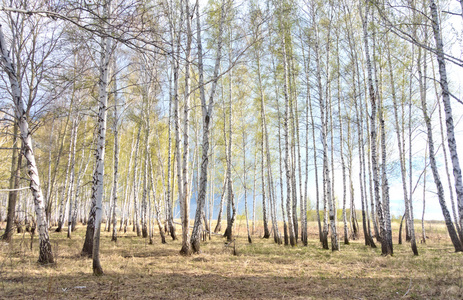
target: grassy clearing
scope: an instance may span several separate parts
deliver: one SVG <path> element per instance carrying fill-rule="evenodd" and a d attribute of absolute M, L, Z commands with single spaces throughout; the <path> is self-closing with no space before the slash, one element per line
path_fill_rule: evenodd
<path fill-rule="evenodd" d="M 101 258 L 105 275 L 99 278 L 92 275 L 91 260 L 79 256 L 84 239 L 85 227 L 79 227 L 71 240 L 66 238 L 66 233 L 50 233 L 57 265 L 44 267 L 37 264 L 38 252 L 36 238 L 31 252 L 29 234 L 15 235 L 12 244 L 0 243 L 0 299 L 224 299 L 269 299 L 273 298 L 308 299 L 463 299 L 463 253 L 455 253 L 442 224 L 426 224 L 428 243 L 419 245 L 420 256 L 416 257 L 412 255 L 409 244 L 400 245 L 394 244 L 394 257 L 382 257 L 379 249 L 372 249 L 363 245 L 363 240 L 352 241 L 350 245 L 341 244 L 341 252 L 322 250 L 317 240 L 315 224 L 311 224 L 309 247 L 298 246 L 294 248 L 273 244 L 273 240 L 264 240 L 254 236 L 252 245 L 247 243 L 244 222 L 238 222 L 236 228 L 239 234 L 236 240 L 237 256 L 233 255 L 232 249 L 224 246 L 225 240 L 217 236 L 202 244 L 202 254 L 185 257 L 178 255 L 181 246 L 180 241 L 168 240 L 168 244 L 162 245 L 159 237 L 155 236 L 155 245 L 149 245 L 147 239 L 137 238 L 133 231 L 120 235 L 117 243 L 111 242 L 109 233 L 102 232 Z"/>

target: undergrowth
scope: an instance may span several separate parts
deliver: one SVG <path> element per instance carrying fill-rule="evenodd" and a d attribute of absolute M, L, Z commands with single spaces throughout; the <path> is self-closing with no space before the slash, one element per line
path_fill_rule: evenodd
<path fill-rule="evenodd" d="M 45 267 L 36 263 L 38 256 L 38 242 L 36 238 L 31 251 L 30 238 L 27 234 L 15 235 L 11 243 L 0 242 L 0 299 L 185 299 L 190 298 L 213 299 L 267 299 L 271 298 L 312 299 L 387 299 L 405 298 L 412 299 L 460 299 L 463 292 L 463 253 L 455 253 L 442 224 L 430 224 L 427 229 L 428 243 L 418 245 L 419 256 L 413 256 L 408 242 L 401 245 L 394 244 L 394 256 L 382 257 L 379 248 L 373 249 L 365 246 L 363 240 L 351 241 L 350 245 L 344 245 L 340 237 L 340 251 L 323 250 L 318 241 L 315 224 L 310 224 L 309 245 L 292 247 L 274 244 L 272 239 L 264 239 L 254 236 L 252 245 L 248 243 L 244 225 L 237 221 L 235 247 L 226 247 L 226 240 L 216 235 L 201 244 L 201 253 L 186 257 L 179 255 L 181 241 L 167 240 L 168 244 L 161 244 L 159 236 L 155 236 L 153 245 L 133 232 L 120 233 L 117 243 L 111 242 L 109 232 L 102 232 L 101 261 L 106 276 L 96 277 L 92 275 L 92 260 L 79 256 L 84 239 L 85 227 L 79 226 L 71 239 L 66 239 L 66 233 L 49 232 L 57 264 Z"/>

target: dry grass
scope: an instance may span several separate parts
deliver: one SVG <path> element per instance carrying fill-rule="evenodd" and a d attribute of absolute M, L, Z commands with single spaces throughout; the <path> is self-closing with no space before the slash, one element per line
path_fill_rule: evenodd
<path fill-rule="evenodd" d="M 169 241 L 166 245 L 160 244 L 160 239 L 156 236 L 154 245 L 149 245 L 146 239 L 137 238 L 133 232 L 120 235 L 117 244 L 111 242 L 108 233 L 102 233 L 101 259 L 105 275 L 101 277 L 92 276 L 91 259 L 82 258 L 79 254 L 83 243 L 84 227 L 79 227 L 72 240 L 66 239 L 66 233 L 51 232 L 52 245 L 57 261 L 57 265 L 45 267 L 37 264 L 37 239 L 31 252 L 29 235 L 15 235 L 13 243 L 0 243 L 0 299 L 221 299 L 225 298 L 234 299 L 394 299 L 402 298 L 415 299 L 463 299 L 463 254 L 454 252 L 442 224 L 427 224 L 428 243 L 419 245 L 420 256 L 413 257 L 408 243 L 394 246 L 394 257 L 381 257 L 379 249 L 372 249 L 363 245 L 363 240 L 353 242 L 349 245 L 341 245 L 341 252 L 322 250 L 317 240 L 315 224 L 311 224 L 309 247 L 298 246 L 294 248 L 273 244 L 273 240 L 264 240 L 254 236 L 252 245 L 247 243 L 244 222 L 238 222 L 236 228 L 240 235 L 236 240 L 237 257 L 230 248 L 224 246 L 224 239 L 216 236 L 202 245 L 203 253 L 189 257 L 179 256 L 180 241 Z"/>

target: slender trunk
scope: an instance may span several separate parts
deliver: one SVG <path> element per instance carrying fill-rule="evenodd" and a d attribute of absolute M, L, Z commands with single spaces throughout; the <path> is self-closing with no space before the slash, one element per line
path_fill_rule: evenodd
<path fill-rule="evenodd" d="M 181 174 L 182 178 L 181 184 L 178 188 L 183 190 L 180 200 L 182 229 L 182 247 L 180 251 L 181 255 L 191 255 L 191 250 L 189 228 L 190 199 L 188 166 L 189 162 L 189 135 L 190 101 L 190 66 L 192 37 L 191 20 L 192 15 L 190 11 L 189 0 L 185 0 L 187 35 L 185 73 L 184 100 L 183 139 L 183 158 Z"/>
<path fill-rule="evenodd" d="M 16 211 L 16 204 L 18 197 L 19 180 L 20 176 L 21 163 L 22 157 L 20 149 L 18 146 L 22 144 L 18 138 L 18 131 L 19 127 L 16 121 L 13 128 L 13 142 L 12 144 L 13 148 L 12 152 L 11 171 L 9 185 L 10 190 L 8 194 L 8 205 L 7 220 L 6 227 L 1 239 L 7 242 L 10 242 L 13 234 Z"/>
<path fill-rule="evenodd" d="M 439 124 L 441 136 L 442 147 L 445 167 L 446 176 L 449 188 L 450 202 L 452 210 L 452 214 L 454 218 L 457 231 L 461 240 L 463 241 L 463 232 L 460 226 L 459 219 L 455 205 L 454 189 L 452 185 L 451 176 L 449 169 L 448 160 L 447 148 L 445 145 L 445 141 L 443 124 L 441 103 L 440 102 L 436 105 L 438 106 L 439 120 Z M 436 92 L 437 94 L 437 89 Z"/>
<path fill-rule="evenodd" d="M 283 168 L 282 163 L 283 159 L 283 155 L 281 139 L 281 116 L 279 104 L 279 100 L 276 99 L 277 108 L 278 122 L 278 132 L 279 166 L 279 183 L 280 197 L 282 216 L 283 222 L 283 226 L 284 244 L 289 245 L 288 225 L 287 224 L 286 215 L 284 205 L 284 199 L 283 176 Z M 255 188 L 255 179 L 254 181 L 254 190 Z M 255 158 L 255 165 L 257 165 L 256 160 Z M 277 96 L 279 91 L 276 91 Z M 255 170 L 256 173 L 256 167 Z"/>
<path fill-rule="evenodd" d="M 350 199 L 350 211 L 349 216 L 352 233 L 351 238 L 354 240 L 358 239 L 359 233 L 359 228 L 356 209 L 355 204 L 355 196 L 352 170 L 353 172 L 353 137 L 351 137 L 351 118 L 348 118 L 348 126 L 347 124 L 348 130 L 347 134 L 348 148 L 348 168 Z M 349 115 L 353 115 L 351 111 Z"/>
<path fill-rule="evenodd" d="M 167 221 L 170 234 L 173 240 L 177 239 L 173 217 L 174 201 L 174 196 L 173 198 L 174 190 L 175 178 L 174 174 L 175 170 L 175 156 L 180 162 L 179 155 L 180 151 L 179 146 L 180 141 L 179 132 L 179 109 L 178 88 L 180 51 L 181 45 L 180 45 L 183 22 L 183 6 L 180 4 L 180 19 L 178 23 L 178 30 L 176 31 L 173 19 L 175 18 L 173 3 L 173 1 L 170 1 L 170 11 L 169 15 L 171 19 L 170 26 L 171 42 L 172 40 L 171 49 L 172 53 L 173 53 L 171 66 L 173 74 L 173 91 L 169 88 L 170 93 L 169 110 L 169 127 L 168 131 L 169 141 L 168 155 L 167 198 Z M 172 118 L 174 123 L 175 146 L 174 159 L 174 166 L 171 166 L 172 138 L 171 134 Z M 172 176 L 172 188 L 170 187 L 171 183 L 170 179 Z M 169 81 L 169 87 L 172 85 L 171 81 Z M 180 180 L 180 175 L 178 175 L 178 180 Z M 172 101 L 174 105 L 172 109 Z M 172 167 L 172 175 L 170 172 Z M 179 189 L 179 196 L 181 192 Z M 176 165 L 180 168 L 179 164 Z M 178 183 L 180 187 L 180 181 Z"/>
<path fill-rule="evenodd" d="M 297 96 L 294 97 L 295 107 L 295 121 L 296 129 L 295 133 L 296 137 L 297 166 L 298 169 L 299 187 L 300 222 L 301 230 L 300 228 L 301 237 L 301 241 L 303 245 L 307 244 L 307 225 L 306 221 L 307 213 L 305 207 L 305 199 L 303 191 L 302 168 L 302 162 L 300 140 L 299 114 Z M 296 86 L 296 84 L 293 85 Z"/>
<path fill-rule="evenodd" d="M 317 29 L 317 38 L 315 42 L 315 52 L 317 85 L 319 106 L 321 115 L 320 114 L 321 123 L 322 121 L 321 131 L 323 146 L 323 186 L 323 201 L 324 207 L 323 230 L 320 223 L 319 227 L 320 235 L 320 240 L 322 244 L 323 249 L 328 249 L 328 240 L 327 209 L 326 201 L 327 201 L 327 181 L 326 174 L 327 162 L 326 160 L 327 156 L 326 152 L 328 148 L 325 146 L 326 138 L 325 109 L 323 94 L 322 80 L 321 75 L 322 75 L 321 62 L 318 38 L 318 26 Z M 317 217 L 319 217 L 319 201 L 317 196 L 317 210 L 318 214 Z"/>
<path fill-rule="evenodd" d="M 127 174 L 125 183 L 124 202 L 120 229 L 121 231 L 123 226 L 123 230 L 126 234 L 128 222 L 130 214 L 129 215 L 130 200 L 129 202 L 130 188 L 130 175 L 132 172 L 132 163 L 134 154 L 136 139 L 134 136 L 132 139 L 132 143 L 130 155 L 129 162 L 127 169 Z"/>
<path fill-rule="evenodd" d="M 248 238 L 248 242 L 252 244 L 252 241 L 250 231 L 248 215 L 247 194 L 247 187 L 246 183 L 247 183 L 246 155 L 246 144 L 247 146 L 246 135 L 245 131 L 244 129 L 242 134 L 243 140 L 243 182 L 244 194 L 245 210 L 246 226 Z"/>
<path fill-rule="evenodd" d="M 352 33 L 353 24 L 352 23 L 352 15 L 349 6 L 345 5 L 345 9 L 348 16 L 349 14 L 348 23 L 346 27 L 347 33 L 347 39 L 350 51 L 349 53 L 350 59 L 354 65 L 352 69 L 352 82 L 353 100 L 355 111 L 355 116 L 357 127 L 358 148 L 359 164 L 359 176 L 360 194 L 362 210 L 362 222 L 365 239 L 365 245 L 374 245 L 374 243 L 370 243 L 371 238 L 369 234 L 366 230 L 366 223 L 364 209 L 364 201 L 365 203 L 363 188 L 363 183 L 362 179 L 363 171 L 362 149 L 364 148 L 363 141 L 363 121 L 360 116 L 358 107 L 362 105 L 356 103 L 362 101 L 361 95 L 357 95 L 357 83 L 359 83 L 359 67 L 357 51 L 353 40 Z M 350 195 L 351 201 L 350 210 L 350 215 L 352 227 L 352 237 L 354 240 L 358 238 L 360 229 L 358 225 L 357 214 L 355 207 L 354 197 L 353 176 L 352 178 L 353 166 L 353 140 L 349 145 L 349 167 L 350 189 Z M 350 137 L 351 135 L 351 118 L 349 118 L 348 135 L 348 141 L 351 141 Z"/>
<path fill-rule="evenodd" d="M 52 192 L 51 194 L 52 186 L 52 148 L 54 135 L 55 123 L 55 118 L 53 118 L 52 123 L 50 134 L 48 150 L 48 165 L 47 188 L 45 198 L 45 204 L 46 210 L 47 220 L 50 224 L 50 216 L 49 214 L 50 210 L 48 209 L 48 205 L 51 205 L 51 198 Z M 16 142 L 14 142 L 13 145 L 16 145 Z"/>
<path fill-rule="evenodd" d="M 320 212 L 319 203 L 320 196 L 318 168 L 317 147 L 315 131 L 315 124 L 313 115 L 313 111 L 311 95 L 309 92 L 309 97 L 308 101 L 310 114 L 310 120 L 312 137 L 313 149 L 313 158 L 315 177 L 316 202 L 316 210 L 319 238 L 320 242 L 324 241 L 323 240 L 323 234 L 321 224 Z"/>
<path fill-rule="evenodd" d="M 228 124 L 229 122 L 228 135 L 227 156 L 227 218 L 227 227 L 223 236 L 227 237 L 227 241 L 233 241 L 233 224 L 235 220 L 235 215 L 236 209 L 234 199 L 233 186 L 231 170 L 232 168 L 232 132 L 232 74 L 230 71 L 229 86 L 229 93 Z M 231 46 L 230 48 L 230 55 L 231 53 Z M 230 64 L 231 62 L 231 55 L 230 57 Z"/>
<path fill-rule="evenodd" d="M 221 229 L 221 223 L 223 208 L 223 203 L 225 198 L 225 194 L 227 186 L 227 177 L 225 174 L 223 184 L 221 197 L 219 206 L 219 210 L 217 219 L 217 223 L 215 229 L 214 228 L 214 233 L 218 233 Z"/>
<path fill-rule="evenodd" d="M 75 190 L 74 199 L 74 206 L 72 220 L 72 231 L 75 231 L 76 227 L 77 220 L 78 214 L 78 208 L 79 196 L 81 188 L 80 184 L 85 173 L 91 160 L 91 152 L 89 152 L 89 156 L 86 160 L 85 157 L 85 151 L 83 146 L 82 149 L 82 161 L 77 178 L 75 186 L 76 186 Z M 86 167 L 82 168 L 84 161 L 85 159 L 85 166 Z"/>
<path fill-rule="evenodd" d="M 78 115 L 73 121 L 73 128 L 71 136 L 72 136 L 71 142 L 72 144 L 72 155 L 70 175 L 70 182 L 68 192 L 68 196 L 67 196 L 69 204 L 68 219 L 68 225 L 67 238 L 71 238 L 72 226 L 72 217 L 73 199 L 72 194 L 73 196 L 73 188 L 75 189 L 74 185 L 75 179 L 75 164 L 76 148 L 78 128 Z"/>
<path fill-rule="evenodd" d="M 296 244 L 299 236 L 299 226 L 297 212 L 297 204 L 298 200 L 297 189 L 296 166 L 299 164 L 297 158 L 296 152 L 297 143 L 298 127 L 297 104 L 297 100 L 296 85 L 294 75 L 294 69 L 292 52 L 291 47 L 291 43 L 290 42 L 288 48 L 285 44 L 285 53 L 287 61 L 288 82 L 289 100 L 289 114 L 290 136 L 290 140 L 291 146 L 290 150 L 291 162 L 290 166 L 291 168 L 291 179 L 293 198 L 292 196 L 293 221 L 295 239 Z M 291 39 L 287 40 L 291 42 Z"/>
<path fill-rule="evenodd" d="M 57 232 L 61 232 L 62 230 L 63 225 L 65 216 L 65 207 L 66 207 L 69 194 L 69 191 L 66 195 L 67 190 L 70 185 L 69 183 L 71 179 L 70 178 L 70 172 L 72 157 L 73 134 L 74 130 L 75 129 L 71 128 L 71 134 L 69 138 L 69 143 L 68 160 L 65 174 L 64 179 L 64 185 L 63 185 L 60 199 L 59 212 L 58 225 L 55 231 Z"/>
<path fill-rule="evenodd" d="M 221 18 L 219 30 L 219 34 L 217 56 L 215 64 L 213 84 L 208 104 L 206 105 L 204 82 L 203 59 L 201 37 L 201 32 L 199 8 L 199 1 L 197 0 L 196 3 L 197 39 L 198 46 L 199 76 L 200 93 L 201 101 L 203 125 L 202 156 L 200 174 L 198 191 L 197 206 L 194 225 L 191 237 L 191 244 L 193 252 L 200 252 L 200 240 L 201 216 L 204 215 L 204 208 L 206 200 L 209 158 L 210 122 L 212 117 L 213 101 L 218 79 L 218 74 L 220 67 L 220 63 L 222 43 L 222 37 L 224 13 L 224 8 L 222 3 L 221 14 Z M 207 222 L 205 222 L 206 226 L 207 228 Z"/>
<path fill-rule="evenodd" d="M 264 233 L 263 238 L 268 239 L 270 236 L 270 232 L 268 227 L 267 208 L 267 202 L 265 188 L 265 174 L 264 170 L 265 166 L 265 158 L 264 137 L 262 133 L 261 146 L 261 179 L 262 185 L 261 183 L 262 193 L 262 203 L 263 221 Z"/>
<path fill-rule="evenodd" d="M 455 138 L 453 117 L 450 99 L 450 94 L 447 79 L 447 75 L 443 45 L 440 28 L 438 17 L 437 7 L 434 0 L 430 0 L 430 6 L 432 18 L 432 25 L 436 46 L 438 67 L 440 78 L 439 82 L 442 90 L 442 99 L 444 106 L 445 117 L 447 130 L 447 141 L 453 168 L 454 180 L 455 188 L 457 199 L 460 222 L 460 228 L 463 228 L 463 181 L 457 148 L 457 143 Z"/>
<path fill-rule="evenodd" d="M 265 174 L 264 170 L 265 166 L 264 159 L 265 155 L 265 151 L 267 151 L 267 162 L 269 169 L 271 164 L 268 143 L 269 142 L 264 139 L 268 139 L 266 120 L 264 90 L 263 90 L 261 74 L 260 61 L 260 55 L 259 51 L 256 51 L 257 74 L 258 78 L 258 84 L 260 100 L 261 107 L 260 111 L 261 121 L 261 129 L 262 133 L 261 146 L 262 151 L 261 162 L 262 193 L 262 204 L 263 218 L 264 234 L 263 238 L 270 238 L 270 232 L 268 226 L 267 209 L 265 189 Z M 272 187 L 270 183 L 270 173 L 268 174 L 269 186 L 269 203 L 271 203 L 272 199 L 270 195 Z"/>
<path fill-rule="evenodd" d="M 171 190 L 171 180 L 172 158 L 172 138 L 171 134 L 172 120 L 172 101 L 169 101 L 169 115 L 168 138 L 168 157 L 167 176 L 166 181 L 167 185 L 166 200 L 166 208 L 167 212 L 166 214 L 167 220 L 168 230 L 173 240 L 177 239 L 176 235 L 175 228 L 173 221 L 173 200 L 172 196 L 173 188 Z M 172 97 L 169 98 L 172 99 Z"/>
<path fill-rule="evenodd" d="M 162 225 L 161 219 L 161 215 L 159 207 L 159 203 L 156 200 L 156 185 L 153 179 L 154 178 L 155 178 L 153 174 L 153 168 L 152 163 L 151 156 L 148 156 L 149 164 L 149 170 L 148 172 L 149 180 L 151 184 L 151 188 L 153 197 L 153 201 L 155 210 L 156 220 L 161 238 L 161 243 L 164 244 L 166 243 L 166 238 L 164 232 L 165 232 Z M 152 236 L 150 236 L 150 240 L 152 240 Z M 150 221 L 150 225 L 151 227 L 151 223 Z M 161 170 L 162 172 L 162 167 Z"/>
<path fill-rule="evenodd" d="M 106 37 L 101 37 L 101 55 L 100 70 L 99 93 L 98 133 L 96 157 L 96 165 L 95 172 L 93 176 L 92 203 L 95 203 L 95 224 L 93 240 L 93 249 L 92 253 L 93 257 L 93 274 L 97 276 L 103 275 L 103 270 L 99 259 L 101 222 L 102 214 L 102 206 L 104 182 L 104 162 L 105 150 L 106 128 L 107 105 L 108 97 L 108 84 L 111 43 L 110 39 Z M 104 12 L 106 16 L 109 16 L 110 2 L 106 2 L 104 8 Z"/>
<path fill-rule="evenodd" d="M 65 137 L 69 123 L 70 118 L 73 110 L 74 98 L 76 97 L 71 97 L 71 100 L 69 104 L 69 112 L 66 118 L 65 125 L 63 131 L 63 137 L 61 137 L 61 131 L 59 131 L 58 139 L 56 140 L 61 141 L 60 144 L 54 168 L 53 173 L 51 180 L 49 178 L 49 193 L 47 190 L 47 194 L 51 195 L 55 192 L 55 198 L 56 202 L 58 201 L 57 192 L 54 191 L 53 189 L 55 185 L 56 177 L 58 173 L 58 170 L 62 154 L 64 147 Z M 52 208 L 51 197 L 47 198 L 46 209 L 47 220 L 52 224 L 51 218 Z M 55 210 L 58 208 L 57 203 L 55 206 Z M 50 144 L 52 140 L 50 137 Z"/>
<path fill-rule="evenodd" d="M 32 146 L 32 140 L 28 122 L 27 115 L 21 95 L 20 87 L 16 72 L 12 63 L 3 34 L 1 24 L 0 27 L 0 51 L 3 62 L 3 67 L 9 78 L 12 98 L 15 108 L 15 117 L 20 131 L 20 135 L 23 145 L 23 153 L 26 160 L 28 173 L 30 181 L 30 187 L 34 202 L 37 226 L 39 234 L 39 263 L 46 264 L 54 262 L 51 246 L 49 239 L 48 226 L 46 219 L 44 201 L 41 189 L 39 175 Z"/>
<path fill-rule="evenodd" d="M 210 184 L 210 191 L 208 205 L 208 226 L 209 230 L 208 234 L 209 240 L 211 240 L 212 232 L 212 222 L 215 198 L 214 180 L 215 176 L 215 157 L 214 146 L 212 144 L 211 150 L 211 158 L 212 164 L 210 164 L 210 169 L 211 169 L 209 173 L 210 179 L 209 178 Z M 211 137 L 213 136 L 214 136 L 213 129 L 212 127 L 211 132 Z M 211 140 L 211 145 L 213 141 L 212 137 Z"/>
<path fill-rule="evenodd" d="M 368 214 L 365 209 L 367 199 L 365 196 L 364 189 L 366 189 L 365 184 L 364 160 L 365 156 L 363 152 L 364 147 L 363 130 L 363 115 L 360 113 L 363 105 L 361 96 L 359 96 L 358 99 L 354 99 L 357 124 L 358 149 L 359 163 L 359 182 L 361 203 L 363 232 L 364 233 L 365 245 L 370 246 L 373 248 L 377 248 L 372 238 L 369 230 L 367 230 L 367 216 Z M 360 84 L 360 82 L 355 79 L 356 72 L 359 68 L 355 68 L 353 74 L 353 94 L 357 95 L 356 83 Z"/>
<path fill-rule="evenodd" d="M 382 190 L 383 204 L 385 223 L 385 229 L 386 229 L 384 238 L 386 241 L 388 249 L 388 254 L 393 255 L 392 229 L 391 224 L 389 197 L 389 186 L 387 176 L 387 165 L 386 144 L 386 140 L 385 125 L 383 104 L 381 98 L 380 102 L 379 109 L 381 132 L 382 168 L 382 173 L 381 177 L 382 181 Z M 417 255 L 417 251 L 418 250 L 414 249 L 414 254 Z"/>
<path fill-rule="evenodd" d="M 137 137 L 136 141 L 134 159 L 134 176 L 133 181 L 134 179 L 133 188 L 133 203 L 134 215 L 133 226 L 136 231 L 137 236 L 141 236 L 141 231 L 139 218 L 139 214 L 138 195 L 139 195 L 138 186 L 139 181 L 138 174 L 138 164 L 139 156 L 138 158 L 140 140 L 141 128 L 141 124 L 139 124 L 138 127 Z"/>
<path fill-rule="evenodd" d="M 116 78 L 117 70 L 116 60 L 114 57 L 112 61 L 113 65 L 114 82 L 112 87 L 113 89 L 112 91 L 114 99 L 114 121 L 113 125 L 114 143 L 114 148 L 113 185 L 113 198 L 112 217 L 113 227 L 111 241 L 117 242 L 117 220 L 116 215 L 118 195 L 117 193 L 118 189 L 118 182 L 119 152 L 119 141 L 118 122 L 119 124 L 118 105 L 117 82 Z"/>
<path fill-rule="evenodd" d="M 329 166 L 329 160 L 327 156 L 326 170 L 325 170 L 327 178 L 327 193 L 329 208 L 329 213 L 331 232 L 331 246 L 333 252 L 339 250 L 339 241 L 338 241 L 336 224 L 337 218 L 337 214 L 336 203 L 334 193 L 334 179 L 335 181 L 334 172 L 334 135 L 333 114 L 332 103 L 331 88 L 331 84 L 327 82 L 328 86 L 328 103 L 327 101 L 328 109 L 330 126 L 331 160 L 331 168 L 332 178 L 331 176 Z M 328 115 L 325 122 L 326 130 L 326 136 L 328 133 Z M 328 151 L 327 140 L 325 135 L 326 152 Z M 329 72 L 327 72 L 327 78 L 329 78 Z M 327 57 L 327 63 L 329 60 Z"/>
<path fill-rule="evenodd" d="M 423 115 L 427 130 L 427 134 L 429 150 L 429 156 L 431 168 L 433 175 L 434 180 L 437 190 L 437 194 L 446 225 L 449 235 L 456 252 L 460 252 L 463 251 L 463 247 L 459 239 L 446 204 L 444 195 L 444 191 L 443 187 L 438 170 L 437 162 L 436 162 L 432 128 L 431 120 L 427 112 L 426 96 L 426 92 L 424 86 L 422 76 L 419 76 L 420 81 L 419 81 L 421 101 Z M 421 73 L 420 68 L 417 72 Z"/>
<path fill-rule="evenodd" d="M 425 210 L 426 206 L 426 190 L 427 162 L 427 150 L 425 153 L 425 159 L 424 164 L 425 168 L 423 174 L 424 174 L 423 181 L 423 205 L 421 222 L 422 232 L 422 238 L 421 243 L 426 244 L 426 235 L 424 223 Z M 426 147 L 426 151 L 427 149 L 429 147 Z"/>
<path fill-rule="evenodd" d="M 308 61 L 306 60 L 305 51 L 302 51 L 303 57 L 303 61 L 306 79 L 306 112 L 306 125 L 305 132 L 306 136 L 305 143 L 306 147 L 305 168 L 305 175 L 304 196 L 301 207 L 302 212 L 301 213 L 301 220 L 304 224 L 301 229 L 301 240 L 304 246 L 308 246 L 308 222 L 307 218 L 308 202 L 308 193 L 309 171 L 309 121 L 309 109 L 310 93 L 311 91 L 308 68 L 308 65 L 310 65 L 310 49 L 308 52 Z"/>
<path fill-rule="evenodd" d="M 290 158 L 289 135 L 289 124 L 290 120 L 289 103 L 290 102 L 288 88 L 288 69 L 287 64 L 286 45 L 286 41 L 284 36 L 283 39 L 283 54 L 284 76 L 284 96 L 285 100 L 284 123 L 284 129 L 285 151 L 285 157 L 284 161 L 286 173 L 286 177 L 287 197 L 286 204 L 288 223 L 289 238 L 291 246 L 296 246 L 295 230 L 293 220 L 293 197 L 292 170 Z"/>
<path fill-rule="evenodd" d="M 385 216 L 383 208 L 383 201 L 380 196 L 380 192 L 379 173 L 377 160 L 378 158 L 376 146 L 377 135 L 376 126 L 377 107 L 376 98 L 376 93 L 373 86 L 372 69 L 369 52 L 368 37 L 367 27 L 369 12 L 369 5 L 367 2 L 365 16 L 363 18 L 363 38 L 364 42 L 368 79 L 368 87 L 371 109 L 370 123 L 371 157 L 374 188 L 374 196 L 377 210 L 379 217 L 382 252 L 383 255 L 392 255 L 392 248 L 388 246 Z"/>
<path fill-rule="evenodd" d="M 252 228 L 252 232 L 253 236 L 255 234 L 256 226 L 256 187 L 257 167 L 257 144 L 255 148 L 256 149 L 254 154 L 254 163 L 253 182 L 253 202 L 252 211 L 253 209 L 252 217 L 252 221 L 253 223 Z"/>
<path fill-rule="evenodd" d="M 148 154 L 149 134 L 149 115 L 145 121 L 146 130 L 145 135 L 145 145 L 143 169 L 142 193 L 141 206 L 141 222 L 142 238 L 148 238 L 147 209 L 147 196 L 149 196 L 148 185 L 147 181 L 148 173 L 148 160 L 149 152 Z"/>
<path fill-rule="evenodd" d="M 261 127 L 262 131 L 261 146 L 261 170 L 262 192 L 262 205 L 263 219 L 264 233 L 263 238 L 264 238 L 268 239 L 270 236 L 270 232 L 268 226 L 267 209 L 265 187 L 265 171 L 264 173 L 265 165 L 265 152 L 264 141 L 265 137 L 264 132 L 264 122 L 265 116 L 263 98 L 261 98 Z"/>
<path fill-rule="evenodd" d="M 341 82 L 340 65 L 341 67 L 339 54 L 337 57 L 338 71 L 337 78 L 338 76 L 337 88 L 338 96 L 337 94 L 338 102 L 337 100 L 338 114 L 339 136 L 340 153 L 341 159 L 343 195 L 342 201 L 343 201 L 342 211 L 344 227 L 344 244 L 349 244 L 349 238 L 347 221 L 346 208 L 347 197 L 346 174 L 346 169 L 344 155 L 344 149 L 343 145 L 344 141 L 343 128 L 343 119 L 341 109 L 341 99 L 343 99 L 341 88 Z M 336 44 L 337 48 L 337 52 L 339 53 L 339 37 L 337 36 Z M 333 171 L 334 174 L 334 168 Z"/>
<path fill-rule="evenodd" d="M 180 11 L 179 29 L 177 33 L 177 47 L 176 54 L 177 56 L 175 61 L 174 72 L 174 122 L 175 144 L 175 153 L 174 155 L 176 159 L 177 169 L 177 180 L 178 200 L 180 205 L 182 211 L 183 192 L 182 163 L 181 149 L 180 126 L 180 109 L 179 90 L 178 83 L 180 75 L 179 73 L 180 69 L 180 60 L 181 38 L 181 34 L 184 21 L 183 0 L 179 4 Z M 173 186 L 171 190 L 175 190 Z"/>

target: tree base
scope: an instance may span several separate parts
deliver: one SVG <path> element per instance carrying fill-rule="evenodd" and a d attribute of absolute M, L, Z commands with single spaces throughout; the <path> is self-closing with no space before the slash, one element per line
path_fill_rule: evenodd
<path fill-rule="evenodd" d="M 190 256 L 192 253 L 192 251 L 190 247 L 189 246 L 183 245 L 181 251 L 180 249 L 180 254 L 184 256 Z"/>
<path fill-rule="evenodd" d="M 48 241 L 42 242 L 41 240 L 40 245 L 40 250 L 38 262 L 39 263 L 42 265 L 54 264 L 54 258 L 53 256 L 50 242 Z"/>

